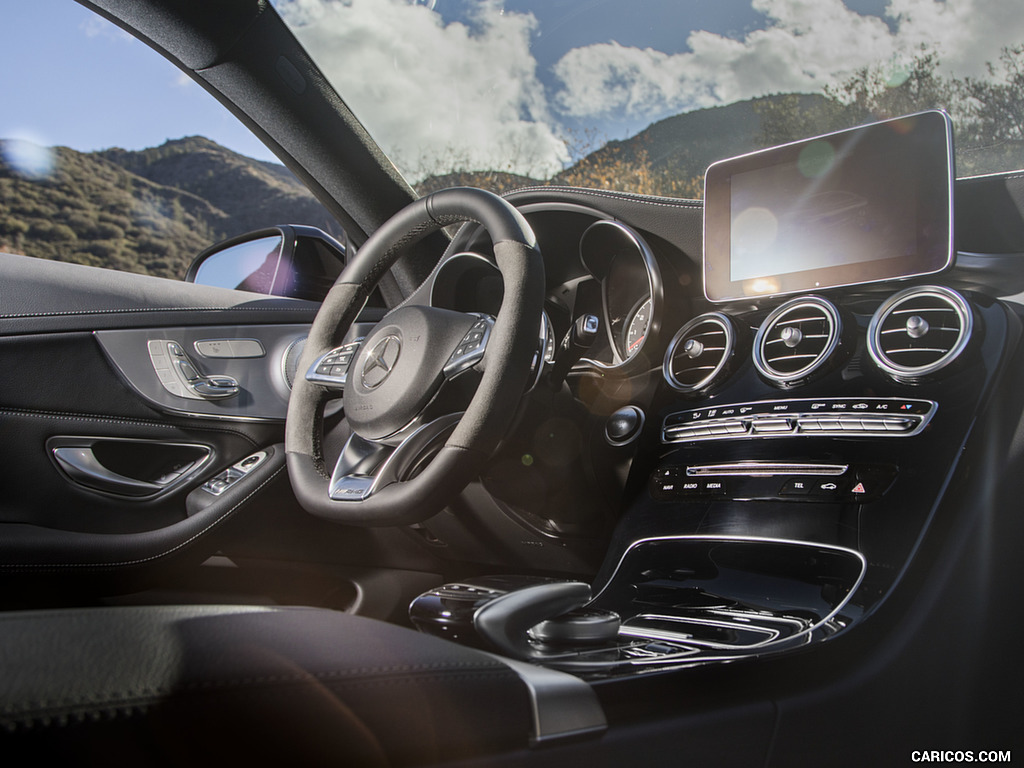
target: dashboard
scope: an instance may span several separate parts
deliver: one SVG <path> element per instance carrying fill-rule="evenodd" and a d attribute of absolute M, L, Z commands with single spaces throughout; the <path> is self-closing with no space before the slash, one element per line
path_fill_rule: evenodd
<path fill-rule="evenodd" d="M 541 367 L 556 367 L 578 317 L 595 316 L 601 325 L 589 346 L 574 358 L 558 393 L 538 384 L 526 401 L 542 413 L 511 437 L 482 482 L 492 504 L 517 526 L 524 566 L 571 574 L 596 568 L 594 608 L 614 612 L 623 620 L 617 651 L 580 649 L 549 663 L 598 677 L 763 655 L 816 643 L 846 631 L 877 610 L 896 587 L 930 528 L 963 489 L 962 479 L 980 471 L 969 447 L 1021 332 L 1017 302 L 1003 300 L 1023 288 L 1013 254 L 977 252 L 970 246 L 988 235 L 961 212 L 956 264 L 937 274 L 912 275 L 711 301 L 705 293 L 702 206 L 697 203 L 589 190 L 533 188 L 508 196 L 532 224 L 545 258 L 547 291 L 537 358 Z M 495 313 L 502 286 L 482 230 L 467 224 L 426 284 L 433 305 L 465 312 Z M 574 419 L 580 456 L 545 467 L 543 439 L 549 423 Z M 957 188 L 999 195 L 1002 179 L 958 181 Z M 545 508 L 534 503 L 543 496 L 555 499 Z M 549 492 L 560 483 L 568 487 L 564 495 Z"/>

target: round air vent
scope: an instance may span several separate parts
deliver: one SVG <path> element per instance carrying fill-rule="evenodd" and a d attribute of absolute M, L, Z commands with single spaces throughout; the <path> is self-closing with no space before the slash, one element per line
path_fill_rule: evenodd
<path fill-rule="evenodd" d="M 919 286 L 906 289 L 892 296 L 880 306 L 872 318 L 868 330 L 868 348 L 871 356 L 879 367 L 899 380 L 913 380 L 931 375 L 953 362 L 966 347 L 973 329 L 973 315 L 965 299 L 955 291 L 939 286 Z"/>
<path fill-rule="evenodd" d="M 822 366 L 838 346 L 840 335 L 840 320 L 838 310 L 826 299 L 811 296 L 792 300 L 780 306 L 767 317 L 758 330 L 754 344 L 754 364 L 763 376 L 781 385 L 792 385 L 805 379 Z"/>
<path fill-rule="evenodd" d="M 735 333 L 731 322 L 728 317 L 720 313 L 706 313 L 690 320 L 676 333 L 669 345 L 663 362 L 663 374 L 668 384 L 679 392 L 696 392 L 707 388 L 724 370 L 733 352 L 735 344 Z"/>

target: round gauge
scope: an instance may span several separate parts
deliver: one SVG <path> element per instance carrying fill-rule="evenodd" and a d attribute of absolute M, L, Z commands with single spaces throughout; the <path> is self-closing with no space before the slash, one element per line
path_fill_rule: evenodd
<path fill-rule="evenodd" d="M 629 359 L 639 350 L 647 334 L 651 317 L 652 299 L 648 297 L 641 301 L 632 313 L 627 325 L 623 347 L 623 359 Z"/>
<path fill-rule="evenodd" d="M 617 221 L 598 220 L 583 233 L 580 242 L 580 261 L 599 287 L 600 295 L 586 281 L 577 286 L 576 302 L 586 301 L 590 312 L 600 311 L 603 331 L 580 363 L 601 370 L 618 371 L 625 375 L 638 373 L 649 365 L 648 355 L 641 354 L 642 348 L 649 351 L 658 346 L 658 337 L 665 311 L 663 283 L 657 261 L 649 246 L 635 230 Z"/>

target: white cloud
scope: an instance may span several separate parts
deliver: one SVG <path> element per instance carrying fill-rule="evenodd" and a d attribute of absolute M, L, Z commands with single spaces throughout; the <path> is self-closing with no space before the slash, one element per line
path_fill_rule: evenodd
<path fill-rule="evenodd" d="M 1024 14 L 1018 0 L 891 0 L 887 13 L 895 28 L 895 32 L 880 18 L 851 11 L 841 0 L 752 0 L 752 7 L 768 17 L 766 28 L 750 31 L 740 41 L 701 30 L 690 33 L 687 52 L 670 55 L 650 49 L 629 48 L 613 42 L 580 47 L 567 52 L 553 68 L 564 85 L 554 100 L 562 112 L 575 118 L 621 116 L 654 118 L 689 109 L 724 104 L 773 92 L 814 92 L 853 73 L 856 69 L 881 62 L 909 58 L 923 43 L 938 51 L 945 70 L 959 75 L 983 73 L 985 62 L 996 59 L 1002 46 L 1024 41 Z"/>
<path fill-rule="evenodd" d="M 499 0 L 278 0 L 277 8 L 373 136 L 414 182 L 426 175 L 456 169 L 503 170 L 543 177 L 557 172 L 568 159 L 560 125 L 596 124 L 599 134 L 633 129 L 672 114 L 777 92 L 814 92 L 845 78 L 861 67 L 890 62 L 898 69 L 924 44 L 938 52 L 945 72 L 960 76 L 984 74 L 985 61 L 996 61 L 1002 46 L 1024 42 L 1024 17 L 1019 0 L 889 0 L 885 19 L 853 11 L 841 0 L 750 0 L 751 7 L 766 19 L 761 29 L 749 29 L 738 39 L 698 29 L 688 33 L 686 52 L 676 53 L 621 45 L 612 39 L 566 51 L 549 72 L 539 73 L 530 46 L 532 37 L 545 32 L 532 14 L 507 11 Z M 445 22 L 439 10 L 449 17 L 456 6 L 463 22 Z"/>
<path fill-rule="evenodd" d="M 997 60 L 1002 47 L 1024 43 L 1024 9 L 1019 0 L 947 0 L 940 2 L 933 0 L 891 0 L 887 12 L 898 24 L 900 42 L 907 47 L 917 47 L 922 44 L 937 47 L 944 69 L 959 76 L 969 75 L 976 76 L 986 74 L 985 63 Z"/>
<path fill-rule="evenodd" d="M 404 0 L 296 0 L 278 8 L 339 92 L 381 146 L 416 181 L 422 175 L 454 168 L 501 170 L 543 176 L 559 171 L 568 156 L 563 142 L 558 139 L 530 49 L 530 37 L 537 23 L 533 15 L 505 12 L 499 0 L 468 3 L 468 23 L 445 23 L 429 3 L 411 3 Z"/>
<path fill-rule="evenodd" d="M 133 44 L 137 42 L 135 38 L 109 21 L 99 16 L 94 15 L 82 21 L 79 25 L 79 29 L 89 38 L 105 38 Z"/>

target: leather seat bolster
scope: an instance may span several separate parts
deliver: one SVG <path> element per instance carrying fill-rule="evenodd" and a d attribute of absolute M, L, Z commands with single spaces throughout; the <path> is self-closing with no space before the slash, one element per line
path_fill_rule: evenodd
<path fill-rule="evenodd" d="M 339 764 L 394 765 L 427 763 L 525 747 L 532 722 L 528 689 L 517 674 L 496 659 L 464 647 L 381 622 L 316 608 L 216 607 L 134 607 L 5 614 L 0 619 L 0 722 L 7 734 L 2 738 L 33 745 L 33 754 L 81 755 L 117 736 L 110 748 L 138 762 L 179 763 L 228 759 L 311 761 L 328 759 Z"/>

